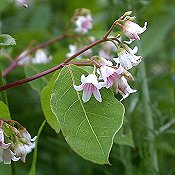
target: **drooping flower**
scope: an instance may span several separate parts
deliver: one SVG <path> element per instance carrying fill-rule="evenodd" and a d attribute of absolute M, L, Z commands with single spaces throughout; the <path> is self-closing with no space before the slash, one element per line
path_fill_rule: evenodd
<path fill-rule="evenodd" d="M 19 142 L 16 143 L 14 147 L 14 152 L 16 156 L 16 157 L 20 158 L 23 162 L 25 162 L 26 156 L 29 152 L 30 153 L 35 146 L 35 141 L 37 137 L 35 136 L 32 140 L 30 133 L 25 129 L 27 128 L 21 128 L 23 129 L 19 130 L 20 138 L 19 137 Z"/>
<path fill-rule="evenodd" d="M 30 133 L 24 128 L 23 129 L 19 131 L 21 136 L 22 136 L 23 140 L 24 138 L 25 140 L 28 145 L 32 145 L 32 142 L 36 142 L 35 141 L 37 137 L 36 135 L 32 140 Z"/>
<path fill-rule="evenodd" d="M 104 81 L 104 82 L 103 86 L 107 88 L 111 87 L 112 86 L 114 82 L 118 81 L 121 77 L 123 72 L 123 68 L 121 66 L 117 69 L 112 68 L 107 66 L 101 66 L 100 69 L 101 77 Z"/>
<path fill-rule="evenodd" d="M 82 75 L 81 78 L 81 82 L 82 84 L 78 86 L 74 85 L 74 89 L 77 91 L 79 91 L 83 90 L 82 100 L 85 102 L 89 101 L 89 98 L 90 100 L 92 94 L 93 94 L 97 101 L 102 102 L 101 93 L 100 95 L 99 89 L 101 89 L 103 84 L 102 82 L 98 82 L 96 75 L 93 74 L 89 74 L 86 78 L 85 75 Z"/>
<path fill-rule="evenodd" d="M 4 164 L 10 164 L 11 162 L 11 160 L 16 161 L 20 160 L 18 159 L 20 158 L 16 158 L 14 153 L 10 150 L 10 147 L 11 143 L 4 143 L 4 133 L 2 129 L 0 129 L 0 162 L 2 162 L 3 160 Z"/>
<path fill-rule="evenodd" d="M 125 21 L 123 28 L 123 32 L 125 35 L 126 36 L 131 39 L 134 40 L 140 40 L 139 34 L 143 33 L 147 28 L 147 22 L 145 22 L 144 27 L 141 27 L 137 24 L 131 21 L 127 20 L 128 21 Z"/>
<path fill-rule="evenodd" d="M 124 68 L 127 70 L 131 69 L 134 66 L 136 66 L 141 62 L 142 58 L 141 56 L 136 56 L 135 54 L 137 53 L 138 49 L 138 48 L 136 45 L 132 51 L 132 49 L 128 47 L 128 51 L 127 51 L 124 49 L 118 53 L 119 57 L 117 58 L 112 59 L 118 64 L 119 64 Z"/>
<path fill-rule="evenodd" d="M 25 144 L 21 143 L 20 143 L 16 145 L 15 146 L 14 150 L 16 157 L 20 158 L 23 162 L 25 162 L 27 154 L 30 153 L 35 146 L 35 142 L 30 145 Z"/>
<path fill-rule="evenodd" d="M 52 56 L 47 56 L 44 50 L 42 49 L 38 49 L 35 54 L 35 56 L 36 57 L 32 58 L 31 62 L 35 64 L 45 64 L 51 61 L 52 60 Z"/>
<path fill-rule="evenodd" d="M 18 161 L 20 158 L 15 157 L 15 154 L 8 148 L 6 149 L 0 149 L 0 162 L 4 162 L 4 164 L 11 164 L 11 160 L 16 161 Z"/>
<path fill-rule="evenodd" d="M 75 31 L 78 32 L 83 33 L 87 33 L 90 28 L 91 30 L 92 26 L 92 19 L 91 15 L 86 15 L 88 16 L 78 16 L 75 22 L 76 26 Z"/>
<path fill-rule="evenodd" d="M 122 96 L 123 98 L 119 101 L 121 101 L 126 98 L 132 93 L 135 93 L 137 90 L 132 89 L 129 85 L 126 78 L 123 76 L 118 80 L 120 81 L 115 82 L 114 87 L 115 85 L 115 91 L 120 93 Z"/>

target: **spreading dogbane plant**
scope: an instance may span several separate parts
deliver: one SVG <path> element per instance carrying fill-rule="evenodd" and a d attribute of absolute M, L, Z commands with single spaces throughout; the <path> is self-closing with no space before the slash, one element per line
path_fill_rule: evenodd
<path fill-rule="evenodd" d="M 10 66 L 4 71 L 3 76 L 7 76 L 12 70 L 19 66 L 27 67 L 29 62 L 34 65 L 41 64 L 47 65 L 53 59 L 47 56 L 43 48 L 55 43 L 66 38 L 74 38 L 76 43 L 69 43 L 67 47 L 71 50 L 66 54 L 66 58 L 62 63 L 22 80 L 10 83 L 0 87 L 1 91 L 30 82 L 33 86 L 35 80 L 39 81 L 40 76 L 49 83 L 44 87 L 39 83 L 41 89 L 37 90 L 41 93 L 41 103 L 44 114 L 49 124 L 57 133 L 61 130 L 65 139 L 69 145 L 74 151 L 85 159 L 100 164 L 109 164 L 109 156 L 115 136 L 123 124 L 125 109 L 121 101 L 127 98 L 131 94 L 137 91 L 132 89 L 128 82 L 135 79 L 129 71 L 138 65 L 142 60 L 142 56 L 136 56 L 138 49 L 137 45 L 133 50 L 128 44 L 136 40 L 140 40 L 140 34 L 146 30 L 147 23 L 142 27 L 132 21 L 136 18 L 131 16 L 131 11 L 127 12 L 114 22 L 103 37 L 95 40 L 93 36 L 88 36 L 88 31 L 93 29 L 91 12 L 87 9 L 77 9 L 71 19 L 72 28 L 69 28 L 68 32 L 53 39 L 30 49 L 28 48 L 16 57 L 16 60 L 12 62 Z M 26 161 L 26 155 L 31 152 L 35 145 L 36 136 L 33 140 L 28 131 L 16 121 L 1 119 L 0 132 L 0 160 L 7 164 L 20 159 L 24 162 Z M 53 72 L 55 72 L 49 81 L 48 76 L 42 77 Z M 129 42 L 124 41 L 127 37 L 132 41 Z M 117 29 L 120 34 L 116 35 L 114 33 Z M 35 51 L 35 57 L 30 56 Z M 98 45 L 97 49 L 92 49 Z M 115 93 L 119 93 L 118 97 Z"/>

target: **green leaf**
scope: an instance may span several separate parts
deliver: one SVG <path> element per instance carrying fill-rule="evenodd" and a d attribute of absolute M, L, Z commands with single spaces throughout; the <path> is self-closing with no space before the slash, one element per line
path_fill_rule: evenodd
<path fill-rule="evenodd" d="M 120 131 L 115 135 L 114 139 L 114 143 L 121 145 L 125 145 L 130 146 L 134 148 L 135 146 L 133 140 L 133 138 L 132 131 L 128 132 L 130 133 L 124 134 Z"/>
<path fill-rule="evenodd" d="M 15 45 L 16 43 L 16 42 L 14 38 L 7 34 L 1 34 L 0 37 L 0 46 L 2 46 Z"/>
<path fill-rule="evenodd" d="M 51 96 L 51 92 L 54 85 L 54 83 L 57 77 L 58 77 L 59 71 L 56 71 L 52 77 L 47 85 L 47 86 L 44 87 L 41 93 L 41 101 L 42 109 L 46 119 L 47 119 L 47 121 L 52 128 L 58 133 L 60 132 L 60 127 L 59 122 L 57 118 L 54 114 L 51 109 L 50 102 Z"/>
<path fill-rule="evenodd" d="M 5 119 L 10 119 L 10 113 L 8 107 L 4 102 L 0 101 L 0 118 Z"/>
<path fill-rule="evenodd" d="M 37 139 L 35 143 L 35 147 L 33 155 L 33 159 L 31 168 L 29 172 L 29 175 L 35 175 L 36 173 L 36 168 L 37 156 L 37 152 L 38 140 L 43 129 L 45 125 L 46 121 L 47 120 L 44 120 L 38 131 L 37 138 Z"/>
<path fill-rule="evenodd" d="M 26 76 L 27 77 L 29 77 L 39 73 L 48 69 L 49 68 L 48 64 L 39 64 L 34 65 L 30 64 L 32 65 L 26 65 L 24 68 Z M 39 79 L 32 81 L 29 83 L 31 87 L 35 90 L 40 93 L 42 90 L 47 84 L 49 80 L 50 76 L 51 75 L 47 75 L 47 76 L 42 77 Z"/>
<path fill-rule="evenodd" d="M 123 122 L 124 112 L 124 107 L 118 100 L 114 98 L 113 92 L 109 89 L 104 89 L 104 88 L 100 90 L 103 100 L 100 104 L 93 96 L 87 103 L 83 103 L 82 99 L 82 92 L 78 92 L 73 89 L 73 84 L 80 84 L 80 78 L 82 74 L 88 75 L 86 71 L 81 68 L 71 65 L 73 66 L 64 67 L 61 71 L 54 85 L 53 90 L 51 101 L 51 106 L 52 110 L 57 117 L 58 118 L 61 129 L 66 140 L 70 146 L 74 151 L 85 159 L 89 160 L 95 163 L 102 164 L 109 164 L 108 160 L 110 151 L 113 143 L 113 139 L 118 130 L 121 128 Z"/>

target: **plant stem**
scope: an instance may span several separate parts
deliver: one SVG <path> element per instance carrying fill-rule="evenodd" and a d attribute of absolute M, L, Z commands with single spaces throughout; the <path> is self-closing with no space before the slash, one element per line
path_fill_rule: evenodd
<path fill-rule="evenodd" d="M 85 47 L 75 54 L 68 58 L 62 63 L 54 67 L 40 73 L 34 75 L 25 79 L 20 80 L 15 82 L 10 83 L 4 86 L 2 86 L 0 87 L 0 91 L 1 91 L 17 86 L 21 85 L 34 80 L 44 76 L 53 72 L 61 68 L 62 68 L 73 59 L 87 50 L 99 44 L 108 40 L 109 39 L 103 38 L 101 39 L 100 39 L 96 41 Z M 73 64 L 72 62 L 71 64 Z"/>
<path fill-rule="evenodd" d="M 5 77 L 11 72 L 18 66 L 18 61 L 22 60 L 22 59 L 31 54 L 37 50 L 43 48 L 44 48 L 53 44 L 66 38 L 75 38 L 80 36 L 82 35 L 68 35 L 64 34 L 57 36 L 57 37 L 45 42 L 35 46 L 29 50 L 27 52 L 27 49 L 25 54 L 21 56 L 22 53 L 24 53 L 24 51 L 17 56 L 15 60 L 13 60 L 9 67 L 3 72 L 3 77 Z"/>
<path fill-rule="evenodd" d="M 149 89 L 147 79 L 146 71 L 144 62 L 143 61 L 141 65 L 140 63 L 139 72 L 140 70 L 139 74 L 141 78 L 142 82 L 142 87 L 143 99 L 143 103 L 145 114 L 145 120 L 147 128 L 147 136 L 149 141 L 148 144 L 148 151 L 150 158 L 149 162 L 151 163 L 153 167 L 155 172 L 158 174 L 159 172 L 158 160 L 157 155 L 157 151 L 155 143 L 156 141 L 156 137 L 154 131 L 155 131 L 154 124 L 153 116 L 152 111 L 150 105 L 151 103 Z M 151 168 L 149 167 L 148 167 L 149 169 Z"/>

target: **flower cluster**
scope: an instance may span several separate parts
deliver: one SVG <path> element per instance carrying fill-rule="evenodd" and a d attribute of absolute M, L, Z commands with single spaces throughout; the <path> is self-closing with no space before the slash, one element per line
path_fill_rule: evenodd
<path fill-rule="evenodd" d="M 35 57 L 28 56 L 24 56 L 27 54 L 27 51 L 22 52 L 20 56 L 19 54 L 19 56 L 18 59 L 19 57 L 18 65 L 23 65 L 31 63 L 36 64 L 46 64 L 48 63 L 53 59 L 52 56 L 47 56 L 46 52 L 42 49 L 38 49 L 35 54 Z"/>
<path fill-rule="evenodd" d="M 123 24 L 119 24 L 119 20 L 115 23 L 122 27 L 123 34 L 130 39 L 130 42 L 121 41 L 121 36 L 113 37 L 108 37 L 109 41 L 103 44 L 101 51 L 98 56 L 92 57 L 94 65 L 96 66 L 92 74 L 87 75 L 87 77 L 84 75 L 81 76 L 81 86 L 74 85 L 74 89 L 77 91 L 83 91 L 82 99 L 85 103 L 90 99 L 92 94 L 93 94 L 97 101 L 102 102 L 102 98 L 99 90 L 102 88 L 108 88 L 113 87 L 114 91 L 120 93 L 122 97 L 121 101 L 122 100 L 129 96 L 132 93 L 137 92 L 128 85 L 127 79 L 134 80 L 134 79 L 130 72 L 128 72 L 131 68 L 138 65 L 142 61 L 142 56 L 136 55 L 138 48 L 136 45 L 133 50 L 125 43 L 130 43 L 135 40 L 140 40 L 139 34 L 143 33 L 146 29 L 147 24 L 146 21 L 144 27 L 141 27 L 137 24 L 129 20 L 133 20 L 134 19 L 127 16 L 126 20 L 122 20 Z M 113 55 L 110 55 L 111 51 L 116 52 L 118 56 L 115 59 Z M 96 67 L 98 68 L 96 72 Z"/>
<path fill-rule="evenodd" d="M 32 140 L 31 136 L 27 130 L 17 122 L 15 121 L 10 120 L 4 121 L 5 120 L 0 120 L 0 162 L 4 162 L 4 164 L 11 164 L 11 160 L 14 161 L 22 160 L 22 162 L 25 162 L 26 156 L 29 152 L 30 153 L 35 146 L 35 142 L 36 138 L 35 136 Z M 18 129 L 14 126 L 17 124 L 18 125 Z"/>

